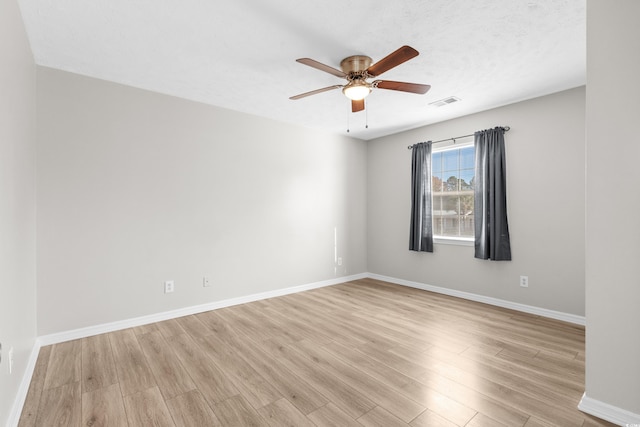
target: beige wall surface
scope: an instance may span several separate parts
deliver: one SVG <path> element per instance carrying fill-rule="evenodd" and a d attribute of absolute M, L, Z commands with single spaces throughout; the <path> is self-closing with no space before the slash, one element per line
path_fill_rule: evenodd
<path fill-rule="evenodd" d="M 617 1 L 614 8 L 611 2 L 603 0 L 589 0 L 587 6 L 587 87 L 586 130 L 587 150 L 586 261 L 586 304 L 587 324 L 586 393 L 589 397 L 640 415 L 640 255 L 638 215 L 640 211 L 640 192 L 637 185 L 639 172 L 640 144 L 638 125 L 640 117 L 640 90 L 638 84 L 640 73 L 640 28 L 636 22 L 640 12 L 640 2 L 633 0 Z"/>
<path fill-rule="evenodd" d="M 35 177 L 36 93 L 35 66 L 25 32 L 17 1 L 0 1 L 0 342 L 2 346 L 2 361 L 0 365 L 0 425 L 5 425 L 27 367 L 29 357 L 35 341 L 36 333 L 35 220 L 36 210 Z M 12 374 L 8 374 L 9 351 L 14 348 L 14 368 Z"/>
<path fill-rule="evenodd" d="M 409 131 L 368 142 L 368 270 L 373 273 L 577 315 L 584 315 L 584 137 L 585 87 L 570 90 Z M 506 134 L 508 211 L 513 261 L 494 261 L 475 260 L 473 247 L 435 244 L 434 253 L 416 253 L 408 250 L 410 210 L 410 186 L 411 152 L 407 147 L 417 142 L 455 137 L 495 126 L 510 126 L 511 130 Z M 529 276 L 529 288 L 519 287 L 519 275 Z"/>
<path fill-rule="evenodd" d="M 206 303 L 366 272 L 366 143 L 348 137 L 322 133 L 180 99 L 50 69 L 38 67 L 38 334 L 47 334 L 143 316 Z M 163 294 L 164 280 L 175 280 L 175 293 Z M 204 275 L 211 279 L 211 288 L 201 285 Z M 339 267 L 335 253 L 344 260 Z"/>

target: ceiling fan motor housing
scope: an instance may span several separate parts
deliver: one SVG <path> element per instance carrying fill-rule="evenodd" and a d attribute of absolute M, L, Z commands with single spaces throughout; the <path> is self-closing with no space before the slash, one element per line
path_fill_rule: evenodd
<path fill-rule="evenodd" d="M 361 55 L 357 55 L 353 56 L 350 56 L 342 60 L 340 64 L 341 69 L 344 73 L 348 75 L 353 74 L 361 74 L 369 68 L 372 63 L 372 59 L 370 57 Z"/>

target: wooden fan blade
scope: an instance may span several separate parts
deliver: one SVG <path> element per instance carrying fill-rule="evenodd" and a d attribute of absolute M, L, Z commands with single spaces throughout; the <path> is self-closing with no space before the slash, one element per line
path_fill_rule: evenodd
<path fill-rule="evenodd" d="M 418 84 L 412 83 L 402 82 L 383 80 L 378 80 L 373 82 L 373 85 L 378 88 L 392 90 L 401 91 L 419 94 L 424 94 L 432 87 L 429 85 Z"/>
<path fill-rule="evenodd" d="M 360 100 L 352 100 L 352 111 L 353 113 L 361 111 L 365 109 L 365 103 L 364 99 Z"/>
<path fill-rule="evenodd" d="M 295 100 L 309 96 L 327 91 L 341 88 L 344 86 L 338 85 L 334 85 L 332 86 L 331 86 L 315 90 L 290 97 L 289 99 Z"/>
<path fill-rule="evenodd" d="M 405 45 L 390 54 L 367 69 L 367 73 L 371 76 L 377 76 L 419 55 L 419 52 L 411 47 Z"/>
<path fill-rule="evenodd" d="M 298 62 L 311 67 L 328 73 L 334 75 L 338 77 L 345 78 L 346 74 L 342 71 L 321 63 L 312 59 L 308 58 L 302 58 L 295 60 Z"/>

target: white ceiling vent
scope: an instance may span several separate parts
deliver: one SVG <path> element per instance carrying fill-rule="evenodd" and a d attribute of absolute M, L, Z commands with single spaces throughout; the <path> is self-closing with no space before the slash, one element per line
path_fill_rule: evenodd
<path fill-rule="evenodd" d="M 454 103 L 460 101 L 460 98 L 458 98 L 454 96 L 452 96 L 430 103 L 429 105 L 436 107 L 440 107 Z"/>

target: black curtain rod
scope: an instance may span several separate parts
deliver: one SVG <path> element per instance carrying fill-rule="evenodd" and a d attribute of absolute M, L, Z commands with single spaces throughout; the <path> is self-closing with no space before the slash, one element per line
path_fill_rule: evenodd
<path fill-rule="evenodd" d="M 450 138 L 448 138 L 436 141 L 431 141 L 432 143 L 436 143 L 453 140 L 455 144 L 455 140 L 468 137 L 474 136 L 474 134 L 468 134 L 470 135 L 466 135 Z M 508 126 L 504 126 L 503 128 L 505 131 L 506 132 L 510 130 L 510 127 Z M 406 147 L 410 150 L 414 147 L 415 143 L 414 145 L 413 145 Z"/>

